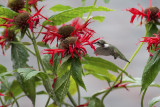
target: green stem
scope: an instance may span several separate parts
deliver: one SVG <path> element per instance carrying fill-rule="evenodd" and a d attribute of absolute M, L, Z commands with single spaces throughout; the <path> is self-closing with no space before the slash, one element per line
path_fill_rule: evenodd
<path fill-rule="evenodd" d="M 31 49 L 24 45 L 24 46 L 32 55 L 36 56 L 36 55 Z"/>
<path fill-rule="evenodd" d="M 113 84 L 110 89 L 109 88 L 103 96 L 101 100 L 101 104 L 103 104 L 104 99 L 112 90 L 119 79 L 123 73 L 123 71 L 121 71 L 121 72 L 118 76 Z M 141 42 L 139 46 L 133 54 L 129 61 L 125 66 L 123 69 L 125 72 L 126 69 L 132 61 L 137 54 L 141 48 L 143 44 L 143 42 Z M 146 31 L 145 38 L 147 35 L 148 31 Z"/>
<path fill-rule="evenodd" d="M 67 107 L 73 107 L 73 106 L 67 103 L 63 102 L 61 103 Z"/>
<path fill-rule="evenodd" d="M 87 17 L 86 22 L 88 20 L 92 12 L 93 11 L 90 11 Z M 95 6 L 97 2 L 97 0 L 95 0 L 93 4 L 93 6 Z"/>
<path fill-rule="evenodd" d="M 67 95 L 69 99 L 74 106 L 75 107 L 77 106 L 76 102 L 74 100 L 68 91 Z"/>
<path fill-rule="evenodd" d="M 12 96 L 15 101 L 15 102 L 17 106 L 18 107 L 19 107 L 19 105 L 15 97 L 13 96 Z"/>
<path fill-rule="evenodd" d="M 80 99 L 81 101 L 80 97 L 81 98 L 79 86 L 80 85 L 76 84 L 77 88 L 78 98 L 78 105 L 80 105 Z"/>
<path fill-rule="evenodd" d="M 0 100 L 3 106 L 5 107 L 5 105 L 1 97 L 0 96 Z"/>
<path fill-rule="evenodd" d="M 28 0 L 26 0 L 26 10 L 28 13 Z"/>
<path fill-rule="evenodd" d="M 48 107 L 49 102 L 51 98 L 51 97 L 50 95 L 46 103 L 45 107 Z"/>
<path fill-rule="evenodd" d="M 40 35 L 40 34 L 44 27 L 42 25 L 42 27 L 39 32 L 36 38 L 37 39 Z"/>
<path fill-rule="evenodd" d="M 143 93 L 141 99 L 141 107 L 143 107 L 143 103 L 145 94 L 146 94 L 147 88 L 146 88 Z"/>

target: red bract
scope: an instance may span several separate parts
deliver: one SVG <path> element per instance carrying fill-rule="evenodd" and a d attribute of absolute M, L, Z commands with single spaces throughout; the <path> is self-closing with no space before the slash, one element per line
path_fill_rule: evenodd
<path fill-rule="evenodd" d="M 142 37 L 145 39 L 139 42 L 144 42 L 148 43 L 148 44 L 147 48 L 148 52 L 151 52 L 149 51 L 153 49 L 154 46 L 154 50 L 156 52 L 157 51 L 157 47 L 160 42 L 160 37 L 156 34 L 152 34 L 156 36 L 154 37 Z"/>
<path fill-rule="evenodd" d="M 146 19 L 148 24 L 149 20 L 150 21 L 154 22 L 158 20 L 160 18 L 160 14 L 159 16 L 160 12 L 159 9 L 157 7 L 153 7 L 151 3 L 151 0 L 150 1 L 150 7 L 145 9 L 145 11 L 140 4 L 138 4 L 141 9 L 141 11 L 135 8 L 129 8 L 125 10 L 128 11 L 133 14 L 131 18 L 130 23 L 133 23 L 134 19 L 138 16 L 138 18 L 141 17 L 140 25 L 142 25 L 142 21 L 145 16 Z"/>
<path fill-rule="evenodd" d="M 4 36 L 0 36 L 0 45 L 2 49 L 3 54 L 4 56 L 4 50 L 3 49 L 5 45 L 5 40 Z"/>
<path fill-rule="evenodd" d="M 40 13 L 44 7 L 44 6 L 38 10 L 37 8 L 37 12 L 34 14 L 29 16 L 31 17 L 27 20 L 27 24 L 28 23 L 31 30 L 33 33 L 33 28 L 38 25 L 40 19 L 45 18 L 43 19 L 49 20 L 47 18 Z"/>
<path fill-rule="evenodd" d="M 88 103 L 82 104 L 76 107 L 87 107 L 89 103 L 90 102 L 86 102 Z"/>
<path fill-rule="evenodd" d="M 62 49 L 44 49 L 42 52 L 42 54 L 51 54 L 52 56 L 50 60 L 50 63 L 51 67 L 54 63 L 53 62 L 53 58 L 54 54 L 56 54 L 57 52 L 58 56 L 60 52 L 61 54 L 61 60 L 62 60 L 64 52 L 66 51 Z"/>
<path fill-rule="evenodd" d="M 91 29 L 87 28 L 87 26 L 91 23 L 90 20 L 92 19 L 87 20 L 84 24 L 81 24 L 79 20 L 81 19 L 79 18 L 75 18 L 77 19 L 73 20 L 72 24 L 70 25 L 75 27 L 75 30 L 70 34 L 73 36 L 77 35 L 75 36 L 80 37 L 82 37 L 79 35 L 87 33 L 92 35 L 93 33 L 94 35 L 95 31 Z"/>
<path fill-rule="evenodd" d="M 52 41 L 53 42 L 56 37 L 57 37 L 57 45 L 56 45 L 58 48 L 58 42 L 59 38 L 63 37 L 57 33 L 57 29 L 58 30 L 55 26 L 49 26 L 51 25 L 47 26 L 44 26 L 44 28 L 48 31 L 44 32 L 39 32 L 45 35 L 42 40 L 43 44 L 44 42 L 46 45 L 49 40 L 51 45 Z"/>

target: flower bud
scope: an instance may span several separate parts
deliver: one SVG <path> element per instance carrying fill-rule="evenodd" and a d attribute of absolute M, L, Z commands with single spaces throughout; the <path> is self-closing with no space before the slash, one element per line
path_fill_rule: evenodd
<path fill-rule="evenodd" d="M 77 39 L 77 37 L 68 37 L 64 39 L 61 44 L 61 48 L 64 49 L 69 49 L 69 43 L 71 46 L 76 43 Z"/>
<path fill-rule="evenodd" d="M 7 29 L 7 32 L 6 32 L 6 29 L 5 29 L 2 34 L 4 37 L 6 37 L 6 42 L 13 41 L 14 37 L 16 36 L 13 30 Z M 8 33 L 6 34 L 6 33 Z"/>
<path fill-rule="evenodd" d="M 73 26 L 69 25 L 64 25 L 66 26 L 62 26 L 62 27 L 58 29 L 58 34 L 62 35 L 62 39 L 64 39 L 70 36 L 71 34 L 75 29 Z"/>
<path fill-rule="evenodd" d="M 15 21 L 14 19 L 15 24 L 19 26 L 20 27 L 24 28 L 24 27 L 28 26 L 27 20 L 30 18 L 29 15 L 29 13 L 24 13 L 26 12 L 22 13 L 19 13 L 19 15 L 15 17 Z"/>
<path fill-rule="evenodd" d="M 159 12 L 159 8 L 155 7 L 148 7 L 150 8 L 146 8 L 144 11 L 144 12 L 146 15 L 149 10 L 150 10 L 151 14 L 150 12 L 149 20 L 151 21 L 152 20 L 157 20 L 158 18 L 157 12 L 158 13 Z M 145 16 L 146 18 L 148 17 L 146 16 Z"/>
<path fill-rule="evenodd" d="M 22 10 L 20 9 L 24 8 L 25 2 L 24 4 L 24 0 L 8 0 L 8 7 L 17 12 L 19 11 L 17 10 Z"/>

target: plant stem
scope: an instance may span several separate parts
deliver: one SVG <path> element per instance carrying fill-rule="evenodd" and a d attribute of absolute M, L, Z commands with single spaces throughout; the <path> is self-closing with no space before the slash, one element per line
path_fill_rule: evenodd
<path fill-rule="evenodd" d="M 74 107 L 78 106 L 77 105 L 72 97 L 68 91 L 67 95 L 71 102 L 74 106 Z"/>
<path fill-rule="evenodd" d="M 80 97 L 81 98 L 79 86 L 80 85 L 76 84 L 77 88 L 78 98 L 78 105 L 80 105 L 80 99 L 81 101 Z"/>
<path fill-rule="evenodd" d="M 101 100 L 101 104 L 103 104 L 103 101 L 106 96 L 110 93 L 119 79 L 123 73 L 123 71 L 121 71 L 121 72 L 118 76 L 113 84 L 110 89 L 109 88 L 103 96 Z M 132 61 L 141 48 L 143 44 L 143 42 L 141 42 L 139 46 L 133 54 L 129 61 L 125 66 L 123 69 L 125 72 L 126 69 Z M 146 37 L 148 30 L 145 35 L 145 37 Z"/>
<path fill-rule="evenodd" d="M 87 17 L 86 22 L 88 20 L 92 12 L 93 11 L 90 11 Z M 97 2 L 97 0 L 95 0 L 93 4 L 93 6 L 95 6 Z"/>
<path fill-rule="evenodd" d="M 48 107 L 49 102 L 51 98 L 51 97 L 50 95 L 46 103 L 45 107 Z"/>
<path fill-rule="evenodd" d="M 26 0 L 26 10 L 28 13 L 28 0 Z"/>
<path fill-rule="evenodd" d="M 143 93 L 141 99 L 141 107 L 143 107 L 143 103 L 145 94 L 147 90 L 147 88 L 146 88 Z"/>
<path fill-rule="evenodd" d="M 32 55 L 36 56 L 36 55 L 31 49 L 24 45 L 24 46 Z"/>
<path fill-rule="evenodd" d="M 36 39 L 40 36 L 40 34 L 44 27 L 42 25 L 42 27 L 37 36 Z"/>

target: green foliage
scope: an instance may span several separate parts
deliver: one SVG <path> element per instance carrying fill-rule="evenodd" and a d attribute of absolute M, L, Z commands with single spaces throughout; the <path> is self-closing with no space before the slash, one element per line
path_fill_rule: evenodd
<path fill-rule="evenodd" d="M 20 86 L 24 92 L 26 96 L 28 96 L 31 101 L 32 101 L 33 105 L 35 105 L 36 90 L 35 79 L 36 78 L 32 78 L 28 80 L 25 80 L 23 76 L 19 73 L 17 72 L 20 72 L 24 70 L 24 69 L 18 69 L 16 73 L 15 71 L 15 75 L 17 80 L 20 85 Z M 33 71 L 33 69 L 25 69 L 27 71 Z"/>
<path fill-rule="evenodd" d="M 28 80 L 38 75 L 39 76 L 43 79 L 46 79 L 47 78 L 47 74 L 46 74 L 43 72 L 39 71 L 35 71 L 31 68 L 19 68 L 17 71 L 19 74 L 23 76 L 24 80 Z"/>
<path fill-rule="evenodd" d="M 81 0 L 83 6 L 84 5 L 85 5 L 86 0 Z"/>
<path fill-rule="evenodd" d="M 149 107 L 153 107 L 155 103 L 156 104 L 158 102 L 160 102 L 160 96 L 154 98 L 150 101 L 149 102 Z"/>
<path fill-rule="evenodd" d="M 98 97 L 91 97 L 89 101 L 89 103 L 87 107 L 105 107 L 104 104 L 102 106 L 101 103 L 100 99 L 96 98 Z"/>
<path fill-rule="evenodd" d="M 0 64 L 0 74 L 6 72 L 7 72 L 7 68 L 4 66 Z"/>
<path fill-rule="evenodd" d="M 70 80 L 69 92 L 72 96 L 73 95 L 77 92 L 77 88 L 76 83 L 72 77 L 71 75 Z"/>
<path fill-rule="evenodd" d="M 79 58 L 74 57 L 72 60 L 71 66 L 70 70 L 72 74 L 72 76 L 76 83 L 82 87 L 86 90 L 85 84 L 84 83 L 82 77 L 83 70 L 81 62 Z"/>
<path fill-rule="evenodd" d="M 44 91 L 40 91 L 35 93 L 38 95 L 46 95 L 48 94 Z"/>
<path fill-rule="evenodd" d="M 60 5 L 62 4 L 58 4 L 54 6 L 49 9 L 53 11 L 53 12 L 62 11 L 70 9 L 72 9 L 72 7 L 68 6 Z"/>
<path fill-rule="evenodd" d="M 71 72 L 66 72 L 62 77 L 58 77 L 55 83 L 54 88 L 55 93 L 60 103 L 61 102 L 62 102 L 66 95 L 68 91 L 70 82 L 70 78 Z"/>
<path fill-rule="evenodd" d="M 15 16 L 19 14 L 14 11 L 12 11 L 12 10 L 1 5 L 0 6 L 0 16 L 7 17 L 7 18 L 11 18 L 11 19 Z"/>
<path fill-rule="evenodd" d="M 28 67 L 27 63 L 29 55 L 24 46 L 20 44 L 12 44 L 11 53 L 11 59 L 13 63 L 13 68 L 16 69 L 26 67 Z"/>
<path fill-rule="evenodd" d="M 103 0 L 105 4 L 106 3 L 109 3 L 111 1 L 109 0 Z"/>
<path fill-rule="evenodd" d="M 33 45 L 29 42 L 21 42 L 25 45 Z"/>
<path fill-rule="evenodd" d="M 98 20 L 99 22 L 103 22 L 105 18 L 105 16 L 95 16 L 91 19 Z"/>
<path fill-rule="evenodd" d="M 49 107 L 59 107 L 55 104 L 53 103 L 48 106 Z"/>
<path fill-rule="evenodd" d="M 145 89 L 154 81 L 158 74 L 160 70 L 160 65 L 159 67 L 160 61 L 160 57 L 159 53 L 160 55 L 160 50 L 159 50 L 155 53 L 154 53 L 152 58 L 150 59 L 149 60 L 146 65 L 143 72 L 142 79 L 142 86 L 141 91 L 143 91 Z"/>
<path fill-rule="evenodd" d="M 84 13 L 95 11 L 104 11 L 109 12 L 107 11 L 112 11 L 114 10 L 105 7 L 99 6 L 100 7 L 91 6 L 87 6 L 85 7 L 80 7 L 67 10 L 54 15 L 49 18 L 50 21 L 51 21 L 53 22 L 46 21 L 43 22 L 43 25 L 47 25 L 47 24 L 52 25 L 56 25 L 65 24 L 63 23 L 67 22 L 76 17 L 82 17 Z"/>
<path fill-rule="evenodd" d="M 47 44 L 45 45 L 42 41 L 38 41 L 40 42 L 37 42 L 37 45 L 41 47 L 49 48 L 49 45 Z"/>
<path fill-rule="evenodd" d="M 151 24 L 147 24 L 145 25 L 147 33 L 147 37 L 153 37 L 153 34 L 157 34 L 158 29 L 156 25 L 157 24 L 152 23 Z"/>

